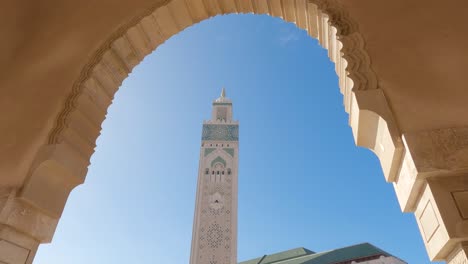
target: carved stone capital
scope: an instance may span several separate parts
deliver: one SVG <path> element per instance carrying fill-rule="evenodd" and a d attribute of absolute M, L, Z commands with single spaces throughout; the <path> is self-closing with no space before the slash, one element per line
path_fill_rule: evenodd
<path fill-rule="evenodd" d="M 468 174 L 448 177 L 433 177 L 423 180 L 422 190 L 422 194 L 416 206 L 415 215 L 425 244 L 429 255 L 432 260 L 445 260 L 450 259 L 449 255 L 453 252 L 458 243 L 468 241 Z"/>
<path fill-rule="evenodd" d="M 429 131 L 413 132 L 405 133 L 404 137 L 409 151 L 411 155 L 418 173 L 429 176 L 434 175 L 450 175 L 468 171 L 468 127 L 462 127 L 460 128 L 454 128 L 438 129 Z"/>
<path fill-rule="evenodd" d="M 19 196 L 17 190 L 13 189 L 1 189 L 0 204 L 0 224 L 5 228 L 7 227 L 39 242 L 43 243 L 47 243 L 51 241 L 57 225 L 59 218 L 51 216 L 42 210 L 30 204 Z"/>
<path fill-rule="evenodd" d="M 397 181 L 395 187 L 398 198 L 403 211 L 414 211 L 417 201 L 422 193 L 424 180 L 425 178 L 458 175 L 468 172 L 468 128 L 448 128 L 428 131 L 408 132 L 403 135 L 405 150 Z"/>
<path fill-rule="evenodd" d="M 33 260 L 37 250 L 39 243 L 38 241 L 22 233 L 15 230 L 8 226 L 0 225 L 0 263 L 17 264 L 31 264 Z"/>
<path fill-rule="evenodd" d="M 468 243 L 465 242 L 463 243 L 458 244 L 447 260 L 447 263 L 450 264 L 468 264 Z"/>
<path fill-rule="evenodd" d="M 66 141 L 62 143 L 44 146 L 37 155 L 26 181 L 20 191 L 16 194 L 18 198 L 35 207 L 54 218 L 60 218 L 69 194 L 74 187 L 84 182 L 89 162 L 89 157 L 83 154 L 80 148 L 79 141 L 75 141 L 73 146 Z M 88 147 L 85 143 L 84 147 Z"/>

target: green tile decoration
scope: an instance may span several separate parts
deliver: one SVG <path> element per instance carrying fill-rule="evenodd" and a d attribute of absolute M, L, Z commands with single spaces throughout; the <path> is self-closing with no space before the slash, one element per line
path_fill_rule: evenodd
<path fill-rule="evenodd" d="M 214 159 L 211 163 L 211 167 L 212 166 L 217 163 L 219 162 L 223 164 L 225 167 L 226 165 L 226 161 L 220 157 L 218 155 L 218 157 Z"/>
<path fill-rule="evenodd" d="M 202 140 L 209 140 L 230 141 L 238 141 L 238 125 L 222 124 L 204 124 L 203 127 L 202 136 Z"/>
<path fill-rule="evenodd" d="M 232 148 L 224 148 L 222 149 L 230 155 L 230 156 L 234 157 L 234 149 Z"/>
<path fill-rule="evenodd" d="M 216 148 L 206 148 L 204 152 L 204 155 L 205 157 L 214 151 Z"/>

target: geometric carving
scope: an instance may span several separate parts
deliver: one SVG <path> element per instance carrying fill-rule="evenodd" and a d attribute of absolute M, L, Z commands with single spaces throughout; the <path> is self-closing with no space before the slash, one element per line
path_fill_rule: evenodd
<path fill-rule="evenodd" d="M 207 233 L 207 241 L 208 245 L 212 248 L 218 248 L 221 244 L 223 240 L 223 233 L 220 225 L 216 223 L 213 223 L 213 224 L 209 226 Z"/>
<path fill-rule="evenodd" d="M 460 215 L 464 220 L 468 219 L 468 191 L 453 191 L 455 192 L 451 192 L 451 194 L 455 202 L 457 208 Z"/>
<path fill-rule="evenodd" d="M 222 164 L 221 168 L 220 166 L 219 169 L 223 170 L 226 165 L 226 161 L 222 158 L 218 156 L 218 157 L 215 158 L 211 163 L 211 167 L 213 167 L 216 163 L 220 163 L 220 165 Z"/>
<path fill-rule="evenodd" d="M 208 124 L 203 124 L 202 140 L 208 140 L 229 141 L 238 141 L 238 125 L 228 125 Z"/>
<path fill-rule="evenodd" d="M 465 250 L 462 248 L 460 248 L 458 252 L 446 263 L 451 264 L 468 264 L 468 259 L 466 255 Z"/>
<path fill-rule="evenodd" d="M 219 210 L 219 209 L 223 208 L 224 204 L 224 199 L 222 195 L 218 192 L 217 192 L 213 194 L 209 197 L 209 207 L 215 210 Z"/>
<path fill-rule="evenodd" d="M 421 225 L 427 243 L 431 239 L 433 235 L 440 225 L 437 219 L 437 217 L 431 202 L 429 199 L 419 219 L 419 221 Z"/>

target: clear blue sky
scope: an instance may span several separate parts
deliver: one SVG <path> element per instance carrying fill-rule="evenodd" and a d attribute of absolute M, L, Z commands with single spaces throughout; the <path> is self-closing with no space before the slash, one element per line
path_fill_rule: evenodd
<path fill-rule="evenodd" d="M 233 101 L 235 118 L 240 121 L 238 260 L 243 260 L 300 246 L 316 251 L 328 250 L 363 242 L 369 242 L 413 264 L 424 264 L 429 262 L 414 216 L 401 213 L 392 185 L 385 182 L 378 159 L 371 151 L 355 146 L 333 65 L 317 41 L 293 25 L 272 17 L 248 15 L 229 15 L 208 20 L 189 28 L 170 39 L 145 59 L 124 82 L 108 112 L 85 183 L 73 190 L 51 244 L 40 246 L 35 263 L 40 264 L 166 263 L 171 264 L 186 264 L 189 259 L 202 120 L 210 118 L 212 100 L 218 97 L 222 86 L 226 86 L 227 94 Z"/>

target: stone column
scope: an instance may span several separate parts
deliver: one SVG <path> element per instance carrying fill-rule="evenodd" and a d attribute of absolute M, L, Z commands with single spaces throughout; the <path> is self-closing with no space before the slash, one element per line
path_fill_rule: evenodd
<path fill-rule="evenodd" d="M 58 219 L 46 214 L 39 209 L 34 207 L 18 197 L 18 193 L 17 189 L 3 188 L 0 191 L 0 263 L 17 264 L 27 264 L 32 263 L 39 244 L 50 242 L 58 221 Z"/>
<path fill-rule="evenodd" d="M 50 243 L 70 192 L 75 187 L 83 182 L 88 164 L 87 159 L 68 144 L 62 143 L 54 145 L 47 145 L 38 153 L 36 159 L 24 184 L 21 188 L 7 187 L 0 187 L 0 263 L 15 264 L 30 264 L 33 260 L 39 245 L 43 243 Z"/>
<path fill-rule="evenodd" d="M 451 128 L 411 133 L 407 133 L 403 136 L 405 147 L 405 151 L 399 173 L 394 185 L 402 210 L 408 212 L 414 212 L 422 237 L 431 260 L 436 261 L 446 261 L 451 264 L 468 264 L 466 242 L 468 242 L 468 128 Z"/>

